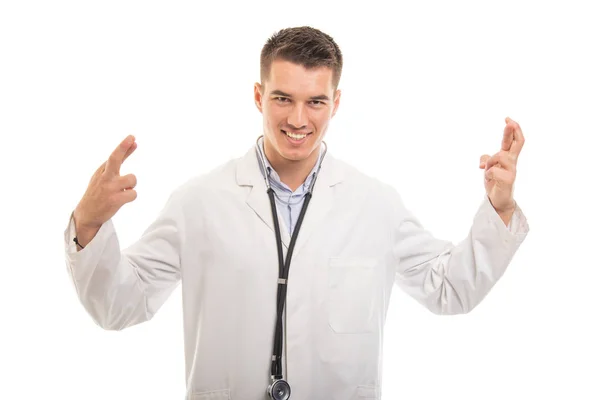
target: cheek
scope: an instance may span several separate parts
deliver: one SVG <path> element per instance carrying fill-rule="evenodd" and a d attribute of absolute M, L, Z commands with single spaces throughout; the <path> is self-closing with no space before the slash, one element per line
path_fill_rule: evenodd
<path fill-rule="evenodd" d="M 276 107 L 272 107 L 266 110 L 265 117 L 265 122 L 271 130 L 278 131 L 281 124 L 285 122 L 285 113 L 281 110 Z"/>
<path fill-rule="evenodd" d="M 265 127 L 270 127 L 272 123 L 272 111 L 268 108 L 270 107 L 263 107 L 263 123 Z"/>
<path fill-rule="evenodd" d="M 319 131 L 321 131 L 325 128 L 326 128 L 328 124 L 330 119 L 329 112 L 325 110 L 321 111 L 319 111 L 314 113 L 312 120 L 312 122 Z"/>

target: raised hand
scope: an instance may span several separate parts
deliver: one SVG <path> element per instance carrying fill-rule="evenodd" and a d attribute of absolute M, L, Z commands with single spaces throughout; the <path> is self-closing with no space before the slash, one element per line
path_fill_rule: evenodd
<path fill-rule="evenodd" d="M 492 156 L 486 155 L 481 156 L 480 161 L 480 169 L 485 169 L 484 180 L 485 189 L 491 203 L 499 214 L 512 214 L 515 208 L 515 202 L 513 196 L 517 162 L 525 141 L 522 131 L 518 123 L 507 117 L 505 120 L 506 125 L 500 151 Z"/>
<path fill-rule="evenodd" d="M 134 189 L 137 182 L 135 175 L 131 174 L 120 176 L 120 169 L 123 163 L 137 148 L 136 138 L 129 134 L 117 147 L 103 164 L 94 173 L 84 194 L 74 212 L 75 221 L 80 243 L 85 246 L 84 242 L 89 241 L 104 223 L 114 216 L 123 205 L 136 199 L 137 193 Z"/>

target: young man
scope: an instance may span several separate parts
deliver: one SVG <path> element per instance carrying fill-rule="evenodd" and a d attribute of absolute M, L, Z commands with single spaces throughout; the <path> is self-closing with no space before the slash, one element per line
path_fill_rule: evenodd
<path fill-rule="evenodd" d="M 342 53 L 331 37 L 315 29 L 305 27 L 281 30 L 266 42 L 261 55 L 261 83 L 255 84 L 255 104 L 263 115 L 264 135 L 242 158 L 231 160 L 209 174 L 193 177 L 172 193 L 164 209 L 137 242 L 121 251 L 111 219 L 122 205 L 135 199 L 135 175 L 120 176 L 119 167 L 137 147 L 133 137 L 127 137 L 94 174 L 65 231 L 66 261 L 80 300 L 98 325 L 106 329 L 118 330 L 149 320 L 181 281 L 184 312 L 187 399 L 263 399 L 268 397 L 302 399 L 379 399 L 381 395 L 382 335 L 390 295 L 394 282 L 435 314 L 467 313 L 482 300 L 502 275 L 529 230 L 526 218 L 512 197 L 517 159 L 525 140 L 517 123 L 507 118 L 501 151 L 492 157 L 482 155 L 480 168 L 485 169 L 485 194 L 466 239 L 458 245 L 432 237 L 407 209 L 395 189 L 367 176 L 330 155 L 322 141 L 341 101 L 338 86 L 342 68 Z"/>

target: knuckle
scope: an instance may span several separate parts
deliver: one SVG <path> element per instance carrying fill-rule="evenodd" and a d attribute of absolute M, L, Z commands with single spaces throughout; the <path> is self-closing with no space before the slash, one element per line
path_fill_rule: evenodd
<path fill-rule="evenodd" d="M 109 173 L 108 168 L 104 168 L 100 176 L 101 181 L 106 182 L 110 182 L 112 178 L 112 175 Z"/>

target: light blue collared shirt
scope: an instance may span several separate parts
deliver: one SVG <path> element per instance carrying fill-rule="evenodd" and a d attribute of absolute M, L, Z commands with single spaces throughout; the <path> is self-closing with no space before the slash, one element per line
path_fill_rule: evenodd
<path fill-rule="evenodd" d="M 286 184 L 282 182 L 276 171 L 272 167 L 264 152 L 264 137 L 259 140 L 259 149 L 267 167 L 270 172 L 269 177 L 269 182 L 275 193 L 275 200 L 278 212 L 286 224 L 288 231 L 291 236 L 299 216 L 305 197 L 308 192 L 311 183 L 315 177 L 318 167 L 319 161 L 322 155 L 322 147 L 321 147 L 318 159 L 304 183 L 293 192 Z M 260 169 L 264 177 L 264 172 L 262 166 Z M 260 158 L 258 163 L 262 165 Z"/>

